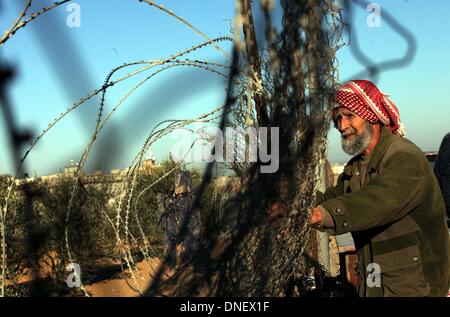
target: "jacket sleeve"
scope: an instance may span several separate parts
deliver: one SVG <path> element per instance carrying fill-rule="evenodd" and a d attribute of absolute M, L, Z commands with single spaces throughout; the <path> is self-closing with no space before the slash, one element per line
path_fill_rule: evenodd
<path fill-rule="evenodd" d="M 324 193 L 320 192 L 316 192 L 316 206 L 327 200 L 338 197 L 339 196 L 344 194 L 344 183 L 342 179 L 344 174 L 340 174 L 338 178 L 336 186 L 332 187 L 326 189 Z"/>
<path fill-rule="evenodd" d="M 352 231 L 356 231 L 365 230 L 391 223 L 403 217 L 421 203 L 423 194 L 422 188 L 423 184 L 424 171 L 421 163 L 412 153 L 406 152 L 399 152 L 388 159 L 381 173 L 373 177 L 364 188 L 359 191 L 324 201 L 320 204 L 328 210 L 335 223 L 334 234 L 340 234 Z"/>

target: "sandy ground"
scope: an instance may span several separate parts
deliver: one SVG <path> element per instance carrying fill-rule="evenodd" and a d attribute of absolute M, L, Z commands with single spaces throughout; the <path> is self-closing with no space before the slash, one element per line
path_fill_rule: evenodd
<path fill-rule="evenodd" d="M 89 295 L 93 297 L 128 297 L 141 296 L 139 291 L 144 292 L 149 286 L 160 265 L 161 261 L 159 258 L 152 258 L 150 259 L 135 263 L 135 268 L 133 271 L 135 279 L 133 277 L 129 269 L 122 272 L 115 273 L 109 278 L 84 286 Z M 22 276 L 16 281 L 17 285 L 29 284 L 29 283 L 37 278 L 33 275 L 31 269 L 25 271 L 23 276 Z M 46 267 L 41 265 L 41 269 L 38 273 L 38 280 L 44 280 L 51 270 Z M 83 296 L 83 293 L 78 289 L 72 289 L 67 296 Z M 173 274 L 173 270 L 167 269 L 160 279 L 165 280 Z M 6 286 L 11 285 L 11 281 L 6 281 Z M 55 294 L 53 295 L 42 295 L 45 296 L 60 296 Z"/>
<path fill-rule="evenodd" d="M 84 286 L 86 290 L 92 297 L 130 297 L 139 296 L 138 287 L 143 292 L 147 289 L 151 282 L 154 275 L 158 269 L 161 262 L 159 258 L 153 258 L 148 261 L 145 260 L 136 264 L 136 267 L 134 271 L 135 281 L 133 278 L 129 270 L 121 273 L 119 277 L 112 278 L 89 285 Z M 173 272 L 169 271 L 166 271 L 162 279 L 166 279 Z"/>

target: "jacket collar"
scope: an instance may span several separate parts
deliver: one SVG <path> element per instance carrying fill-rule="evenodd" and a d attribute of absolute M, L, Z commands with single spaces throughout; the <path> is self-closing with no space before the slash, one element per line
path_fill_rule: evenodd
<path fill-rule="evenodd" d="M 379 139 L 371 155 L 368 166 L 368 171 L 375 171 L 380 163 L 388 147 L 392 141 L 394 137 L 390 129 L 385 127 L 386 126 L 381 126 L 381 131 Z M 348 176 L 352 176 L 354 167 L 353 166 L 355 162 L 361 160 L 361 154 L 358 154 L 349 161 L 344 168 L 343 173 Z"/>
<path fill-rule="evenodd" d="M 373 170 L 371 171 L 376 170 L 380 163 L 387 149 L 392 141 L 394 137 L 390 129 L 384 126 L 381 126 L 381 131 L 379 139 L 372 153 L 368 166 L 368 171 Z"/>

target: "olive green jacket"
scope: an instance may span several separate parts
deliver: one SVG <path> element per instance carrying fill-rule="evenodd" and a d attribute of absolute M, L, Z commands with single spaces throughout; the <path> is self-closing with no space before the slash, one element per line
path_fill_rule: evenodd
<path fill-rule="evenodd" d="M 441 192 L 432 170 L 422 151 L 409 140 L 393 134 L 383 126 L 379 140 L 369 160 L 363 184 L 360 183 L 360 172 L 361 155 L 356 156 L 350 160 L 339 177 L 337 185 L 318 196 L 318 203 L 329 212 L 334 221 L 334 229 L 324 229 L 332 234 L 352 233 L 358 257 L 358 272 L 359 276 L 358 291 L 359 296 L 447 296 L 450 284 L 449 234 L 445 219 L 445 208 Z"/>

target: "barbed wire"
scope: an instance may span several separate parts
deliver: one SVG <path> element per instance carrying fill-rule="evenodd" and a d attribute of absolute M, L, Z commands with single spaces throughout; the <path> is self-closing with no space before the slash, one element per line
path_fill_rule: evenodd
<path fill-rule="evenodd" d="M 57 7 L 72 0 L 65 0 L 56 2 L 53 4 L 31 14 L 28 18 L 24 19 L 32 3 L 32 0 L 27 0 L 27 1 L 23 9 L 19 14 L 18 18 L 14 22 L 12 26 L 7 30 L 6 30 L 4 34 L 0 40 L 0 47 L 6 43 L 18 30 L 25 27 L 29 23 L 41 15 Z"/>
<path fill-rule="evenodd" d="M 276 175 L 266 175 L 258 173 L 258 164 L 251 165 L 245 172 L 241 191 L 233 198 L 228 201 L 229 205 L 223 213 L 227 216 L 219 219 L 219 226 L 222 233 L 231 236 L 220 254 L 210 257 L 216 246 L 221 243 L 220 238 L 205 242 L 211 245 L 205 256 L 203 248 L 197 249 L 197 258 L 187 265 L 181 266 L 173 276 L 176 287 L 173 294 L 180 296 L 191 296 L 201 294 L 206 287 L 206 294 L 222 296 L 275 296 L 286 295 L 286 286 L 296 275 L 306 275 L 301 266 L 302 253 L 307 244 L 309 233 L 306 209 L 314 204 L 314 194 L 317 187 L 317 176 L 315 172 L 318 162 L 324 162 L 324 143 L 329 124 L 329 108 L 335 81 L 330 75 L 333 60 L 328 52 L 321 25 L 322 17 L 315 3 L 306 1 L 301 3 L 290 1 L 283 1 L 284 13 L 284 28 L 276 41 L 271 41 L 272 56 L 276 56 L 276 63 L 273 59 L 267 64 L 273 76 L 273 91 L 262 91 L 263 84 L 258 86 L 265 102 L 263 111 L 271 114 L 271 125 L 276 126 L 283 121 L 283 134 L 279 139 L 290 140 L 279 145 L 283 153 L 281 160 L 283 172 Z M 291 182 L 295 193 L 289 205 L 290 212 L 281 229 L 273 231 L 264 214 L 271 200 L 262 193 L 277 193 L 276 187 L 281 181 L 281 175 Z M 186 215 L 181 230 L 179 239 L 183 239 L 191 215 L 198 209 L 202 208 L 199 198 L 204 191 L 210 179 L 207 170 L 193 206 Z M 157 274 L 146 295 L 155 295 L 165 283 L 161 283 Z M 262 82 L 255 69 L 246 73 L 246 82 Z M 248 104 L 249 98 L 236 98 L 234 85 L 230 84 L 228 88 L 228 100 L 243 100 Z M 308 46 L 301 46 L 297 36 L 302 29 L 310 40 Z M 299 92 L 309 89 L 309 99 Z M 273 239 L 279 236 L 283 237 L 277 245 Z M 318 153 L 319 159 L 312 157 L 313 153 Z M 286 166 L 293 166 L 292 170 L 286 171 Z M 310 115 L 304 108 L 311 107 Z M 255 43 L 246 43 L 247 49 Z M 237 44 L 233 53 L 238 55 Z M 241 83 L 247 87 L 244 91 L 248 93 L 247 83 Z M 217 277 L 217 284 L 210 282 Z M 237 20 L 245 20 L 240 14 Z M 240 72 L 235 69 L 234 78 Z M 242 12 L 242 8 L 238 5 L 238 12 Z M 222 122 L 228 121 L 225 115 Z M 259 263 L 265 263 L 263 268 Z M 301 115 L 295 114 L 300 110 Z M 327 3 L 320 3 L 326 7 Z"/>
<path fill-rule="evenodd" d="M 98 134 L 111 116 L 124 101 L 146 81 L 155 75 L 169 68 L 176 66 L 190 66 L 213 72 L 219 75 L 226 77 L 226 76 L 210 66 L 226 68 L 226 65 L 222 65 L 218 63 L 209 63 L 205 61 L 193 60 L 175 60 L 179 57 L 220 41 L 229 40 L 231 38 L 223 37 L 215 39 L 210 39 L 186 21 L 171 11 L 165 10 L 160 6 L 158 8 L 164 11 L 188 25 L 188 27 L 197 33 L 207 38 L 207 41 L 179 53 L 173 55 L 166 59 L 148 62 L 135 62 L 122 65 L 111 71 L 102 87 L 92 92 L 61 113 L 57 118 L 52 121 L 46 129 L 33 141 L 23 157 L 18 162 L 18 166 L 15 176 L 11 178 L 11 184 L 8 188 L 4 206 L 1 206 L 2 221 L 2 238 L 3 242 L 5 237 L 4 230 L 4 219 L 7 214 L 9 205 L 8 204 L 17 178 L 27 156 L 42 137 L 62 119 L 68 114 L 96 95 L 102 92 L 97 121 L 94 133 L 77 168 L 76 175 L 72 192 L 69 202 L 69 206 L 66 218 L 66 223 L 70 220 L 70 209 L 73 203 L 74 193 L 78 184 L 81 183 L 79 179 L 80 172 L 93 144 Z M 107 89 L 122 81 L 154 67 L 166 64 L 167 63 L 173 63 L 156 72 L 145 79 L 127 94 L 115 108 L 109 114 L 101 126 L 100 120 L 102 116 L 105 98 L 105 94 Z M 11 28 L 5 34 L 1 45 L 12 36 L 18 29 L 23 27 L 29 22 L 41 14 L 69 1 L 62 1 L 51 6 L 44 8 L 38 12 L 33 14 L 29 19 L 21 22 L 32 2 L 28 1 L 18 18 Z M 114 81 L 109 80 L 113 74 L 120 69 L 140 64 L 148 64 L 148 65 L 125 76 Z M 4 295 L 4 282 L 6 263 L 6 250 L 2 250 L 2 295 Z M 66 245 L 69 261 L 73 262 L 68 239 L 68 227 L 66 224 L 65 234 Z M 138 289 L 140 288 L 133 274 L 132 266 L 127 255 L 126 258 L 127 266 L 130 268 L 133 279 Z M 81 289 L 87 297 L 88 293 L 81 283 Z M 2 243 L 4 248 L 6 243 Z M 127 221 L 124 226 L 127 227 Z"/>

